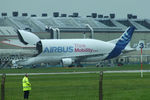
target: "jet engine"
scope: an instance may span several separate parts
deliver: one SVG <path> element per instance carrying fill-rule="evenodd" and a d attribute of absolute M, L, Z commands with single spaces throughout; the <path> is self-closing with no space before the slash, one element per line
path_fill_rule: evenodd
<path fill-rule="evenodd" d="M 61 62 L 63 66 L 72 65 L 74 61 L 70 58 L 63 58 Z"/>

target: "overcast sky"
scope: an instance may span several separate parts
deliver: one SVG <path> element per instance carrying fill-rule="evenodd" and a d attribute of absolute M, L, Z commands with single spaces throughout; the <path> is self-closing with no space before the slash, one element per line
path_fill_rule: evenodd
<path fill-rule="evenodd" d="M 0 13 L 3 12 L 7 12 L 9 16 L 12 14 L 12 11 L 18 11 L 21 16 L 22 11 L 23 12 L 26 12 L 30 14 L 36 14 L 41 17 L 41 13 L 48 13 L 49 16 L 52 16 L 53 12 L 57 12 L 71 14 L 74 12 L 79 12 L 79 15 L 83 17 L 84 17 L 87 15 L 89 15 L 94 12 L 95 14 L 95 12 L 99 14 L 108 15 L 111 13 L 115 13 L 117 18 L 126 18 L 127 14 L 130 13 L 135 14 L 133 15 L 138 15 L 138 18 L 150 18 L 150 11 L 149 13 L 150 7 L 150 0 L 0 0 Z"/>

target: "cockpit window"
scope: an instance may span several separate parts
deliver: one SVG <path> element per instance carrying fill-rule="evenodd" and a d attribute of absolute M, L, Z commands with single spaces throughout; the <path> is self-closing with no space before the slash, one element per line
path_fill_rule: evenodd
<path fill-rule="evenodd" d="M 42 44 L 40 40 L 38 43 L 37 41 L 36 48 L 37 52 L 38 50 L 38 54 L 40 54 L 42 51 Z"/>

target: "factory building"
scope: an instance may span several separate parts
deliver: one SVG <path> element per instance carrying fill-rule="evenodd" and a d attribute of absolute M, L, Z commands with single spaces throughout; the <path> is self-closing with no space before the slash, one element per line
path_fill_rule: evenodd
<path fill-rule="evenodd" d="M 136 48 L 138 43 L 140 40 L 144 41 L 145 45 L 144 52 L 143 51 L 144 59 L 145 63 L 149 63 L 150 59 L 150 19 L 138 19 L 136 15 L 128 14 L 126 19 L 115 19 L 115 14 L 110 14 L 109 16 L 99 15 L 96 13 L 91 13 L 93 14 L 86 16 L 88 17 L 80 17 L 78 13 L 74 13 L 71 15 L 63 14 L 60 15 L 58 11 L 53 13 L 53 17 L 49 17 L 47 13 L 43 13 L 42 16 L 39 17 L 35 15 L 28 16 L 28 13 L 22 13 L 22 16 L 19 16 L 17 12 L 12 12 L 12 17 L 8 17 L 6 13 L 1 13 L 0 22 L 0 43 L 1 49 L 25 49 L 29 47 L 22 47 L 22 48 L 4 44 L 3 41 L 16 40 L 17 42 L 18 38 L 16 29 L 23 29 L 34 33 L 42 39 L 60 39 L 81 38 L 93 38 L 95 39 L 107 41 L 115 39 L 119 37 L 125 31 L 127 27 L 132 26 L 134 26 L 136 29 L 133 36 L 131 43 L 130 42 L 131 47 Z M 124 56 L 120 57 L 124 60 L 124 62 L 128 63 L 133 62 L 133 63 L 140 62 L 140 51 L 134 51 L 136 52 L 129 53 Z"/>

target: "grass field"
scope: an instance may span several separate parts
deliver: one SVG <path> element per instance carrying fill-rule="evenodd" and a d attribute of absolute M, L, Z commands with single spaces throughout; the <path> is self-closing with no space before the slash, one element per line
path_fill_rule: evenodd
<path fill-rule="evenodd" d="M 89 66 L 81 68 L 79 67 L 67 68 L 69 67 L 57 67 L 41 68 L 31 68 L 15 69 L 8 69 L 10 68 L 6 69 L 0 69 L 0 73 L 43 73 L 58 72 L 76 72 L 91 71 L 103 71 L 118 70 L 140 70 L 141 68 L 142 67 L 138 64 L 134 64 L 136 65 L 126 65 L 119 67 L 118 66 L 114 67 L 101 67 Z M 144 70 L 150 70 L 150 65 L 148 64 L 144 64 L 143 67 Z"/>
<path fill-rule="evenodd" d="M 29 76 L 30 81 L 32 85 L 32 89 L 30 95 L 30 99 L 28 100 L 99 100 L 99 74 L 94 74 L 79 74 L 59 75 L 33 75 Z M 104 73 L 103 82 L 103 90 L 104 100 L 149 100 L 150 96 L 150 73 L 144 73 L 144 77 L 142 78 L 140 77 L 140 73 Z M 1 74 L 2 72 L 9 73 L 15 73 L 20 72 L 18 73 L 35 72 L 46 72 L 77 71 L 94 71 L 98 69 L 99 70 L 115 70 L 118 68 L 118 70 L 136 70 L 141 68 L 139 66 L 135 66 L 130 66 L 122 67 L 107 68 L 68 68 L 61 68 L 31 69 L 12 69 L 14 70 L 5 69 L 1 70 Z M 23 76 L 7 76 L 6 79 L 6 85 L 5 83 L 6 91 L 6 100 L 23 100 L 22 84 L 22 80 Z M 144 69 L 150 69 L 148 65 L 144 65 Z"/>

